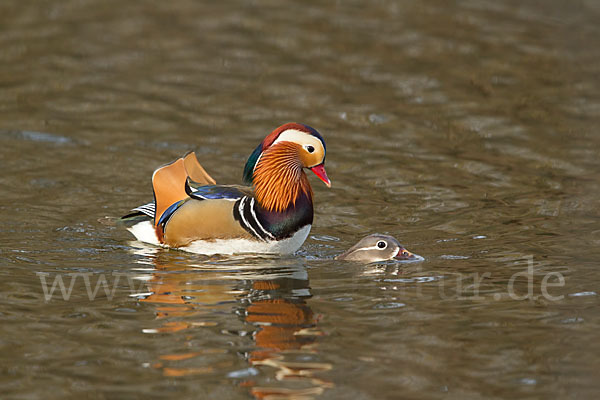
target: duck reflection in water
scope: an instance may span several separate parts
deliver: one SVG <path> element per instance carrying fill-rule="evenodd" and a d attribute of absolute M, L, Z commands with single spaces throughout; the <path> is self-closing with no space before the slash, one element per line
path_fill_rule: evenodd
<path fill-rule="evenodd" d="M 318 373 L 332 369 L 332 364 L 318 362 L 317 338 L 323 334 L 317 327 L 318 319 L 307 302 L 311 295 L 306 268 L 296 259 L 240 259 L 245 265 L 231 258 L 191 266 L 187 263 L 178 263 L 171 252 L 162 249 L 146 248 L 140 262 L 153 264 L 154 270 L 151 275 L 145 275 L 147 290 L 138 297 L 141 302 L 156 304 L 156 318 L 163 321 L 158 328 L 144 329 L 145 333 L 176 333 L 186 335 L 184 346 L 171 353 L 159 356 L 160 360 L 152 364 L 153 368 L 161 369 L 164 375 L 174 377 L 207 374 L 227 375 L 227 371 L 240 368 L 231 360 L 231 342 L 222 340 L 224 335 L 235 335 L 243 339 L 242 343 L 250 337 L 254 342 L 242 346 L 239 351 L 250 365 L 247 371 L 253 371 L 240 382 L 255 398 L 309 398 L 321 393 L 333 384 L 318 377 Z M 220 348 L 190 350 L 198 340 L 192 328 L 203 327 L 214 331 L 216 342 L 220 339 L 225 345 Z M 219 329 L 224 325 L 238 325 L 241 317 L 243 329 Z M 223 315 L 230 315 L 236 319 L 222 323 Z M 273 369 L 275 379 L 281 383 L 273 387 Z M 207 359 L 215 359 L 210 365 L 205 364 Z M 235 372 L 228 375 L 238 377 Z M 296 361 L 301 355 L 303 361 Z"/>

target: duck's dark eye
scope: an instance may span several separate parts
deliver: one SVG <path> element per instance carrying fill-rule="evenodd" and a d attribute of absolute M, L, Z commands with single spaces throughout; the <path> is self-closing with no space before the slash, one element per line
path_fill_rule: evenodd
<path fill-rule="evenodd" d="M 382 241 L 378 241 L 380 242 L 377 242 L 377 247 L 381 249 L 383 249 L 387 246 L 386 242 Z"/>
<path fill-rule="evenodd" d="M 309 145 L 306 148 L 306 149 L 309 153 L 313 153 L 315 150 L 315 148 L 313 146 Z"/>

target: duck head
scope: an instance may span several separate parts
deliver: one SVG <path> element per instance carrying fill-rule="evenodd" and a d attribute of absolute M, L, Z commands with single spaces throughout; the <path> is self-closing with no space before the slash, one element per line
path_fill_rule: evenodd
<path fill-rule="evenodd" d="M 312 202 L 312 190 L 303 169 L 309 169 L 330 188 L 331 183 L 324 168 L 326 148 L 323 138 L 316 130 L 306 125 L 294 123 L 288 123 L 277 128 L 263 140 L 249 157 L 245 166 L 243 178 L 245 183 L 254 185 L 257 200 L 266 210 L 279 212 L 294 204 L 297 199 L 303 195 Z"/>
<path fill-rule="evenodd" d="M 306 125 L 295 123 L 287 123 L 277 128 L 266 137 L 257 147 L 249 157 L 246 163 L 243 174 L 243 179 L 245 183 L 250 184 L 254 182 L 256 169 L 264 155 L 272 151 L 276 154 L 278 149 L 274 146 L 284 142 L 288 142 L 295 145 L 297 150 L 297 159 L 290 159 L 284 160 L 292 164 L 301 161 L 301 167 L 309 169 L 315 173 L 329 188 L 331 183 L 327 176 L 324 166 L 326 151 L 326 146 L 323 138 L 318 131 L 311 127 Z"/>
<path fill-rule="evenodd" d="M 394 259 L 399 260 L 406 260 L 415 261 L 422 260 L 422 257 L 412 253 L 404 248 L 393 236 L 378 234 L 373 234 L 365 237 L 345 252 L 335 258 L 338 260 L 345 260 L 365 262 L 369 263 L 390 260 Z"/>

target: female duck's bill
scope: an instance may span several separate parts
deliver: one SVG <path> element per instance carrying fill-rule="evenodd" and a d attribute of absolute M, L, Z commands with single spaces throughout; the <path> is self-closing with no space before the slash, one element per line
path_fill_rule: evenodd
<path fill-rule="evenodd" d="M 418 255 L 414 254 L 407 250 L 392 236 L 379 234 L 372 234 L 362 239 L 357 243 L 345 252 L 336 257 L 337 260 L 344 260 L 365 262 L 369 263 L 389 260 L 414 261 L 421 261 L 425 259 Z"/>

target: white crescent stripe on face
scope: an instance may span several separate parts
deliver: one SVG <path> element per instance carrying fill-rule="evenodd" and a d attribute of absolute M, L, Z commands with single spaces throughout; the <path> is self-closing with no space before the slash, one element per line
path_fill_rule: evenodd
<path fill-rule="evenodd" d="M 370 247 L 366 247 L 357 249 L 354 251 L 359 251 L 376 250 L 382 250 L 376 246 L 372 246 Z"/>
<path fill-rule="evenodd" d="M 320 140 L 316 137 L 300 130 L 292 129 L 287 130 L 283 131 L 273 143 L 274 144 L 285 141 L 293 142 L 303 146 L 307 145 L 311 145 L 317 149 L 323 149 L 323 145 Z"/>
<path fill-rule="evenodd" d="M 358 251 L 375 250 L 385 250 L 390 246 L 383 247 L 385 248 L 380 248 L 376 246 L 372 246 L 370 247 L 366 247 L 357 249 L 354 251 Z M 400 249 L 398 248 L 397 248 L 396 251 Z"/>

